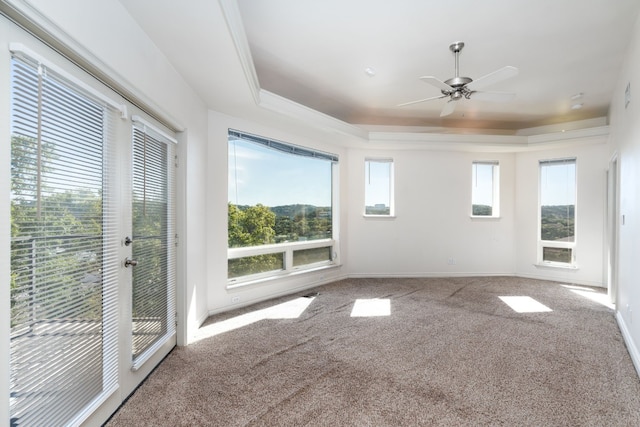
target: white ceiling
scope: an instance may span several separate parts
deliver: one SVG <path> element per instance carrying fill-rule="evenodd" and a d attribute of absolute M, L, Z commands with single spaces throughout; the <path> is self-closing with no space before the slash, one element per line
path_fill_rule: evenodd
<path fill-rule="evenodd" d="M 348 123 L 372 129 L 378 126 L 417 126 L 438 129 L 481 129 L 509 133 L 525 128 L 606 116 L 613 89 L 629 43 L 628 37 L 640 10 L 640 0 L 459 0 L 455 1 L 413 0 L 192 0 L 156 0 L 152 9 L 146 0 L 120 0 L 209 107 L 225 113 L 236 114 L 248 103 L 255 104 L 246 67 L 254 67 L 261 88 Z M 515 92 L 517 96 L 511 102 L 499 103 L 471 99 L 459 101 L 453 114 L 445 118 L 439 116 L 446 98 L 399 108 L 400 103 L 440 95 L 439 90 L 419 80 L 418 76 L 431 75 L 445 81 L 454 75 L 454 56 L 448 46 L 455 41 L 465 41 L 460 57 L 460 74 L 475 79 L 507 65 L 518 67 L 519 74 L 485 89 Z M 229 8 L 239 13 L 240 20 L 229 19 Z M 583 109 L 571 110 L 573 103 L 583 103 Z M 369 66 L 375 70 L 373 78 L 364 72 Z M 571 96 L 584 93 L 580 100 L 572 101 Z M 249 58 L 243 65 L 243 53 Z"/>

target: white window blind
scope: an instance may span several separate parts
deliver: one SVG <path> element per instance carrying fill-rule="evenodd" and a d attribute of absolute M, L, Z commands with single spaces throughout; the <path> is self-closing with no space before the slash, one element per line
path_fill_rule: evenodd
<path fill-rule="evenodd" d="M 117 246 L 116 213 L 108 183 L 111 172 L 108 127 L 116 112 L 102 101 L 81 90 L 40 63 L 23 56 L 12 58 L 11 99 L 11 262 L 10 413 L 12 425 L 27 426 L 77 425 L 117 387 L 116 304 Z"/>
<path fill-rule="evenodd" d="M 499 217 L 499 161 L 474 161 L 472 164 L 472 216 L 483 217 Z"/>
<path fill-rule="evenodd" d="M 174 176 L 175 140 L 157 129 L 138 119 L 134 124 L 133 137 L 133 182 L 132 209 L 133 225 L 132 257 L 139 263 L 133 268 L 132 289 L 132 348 L 133 370 L 137 369 L 163 344 L 175 334 L 175 251 Z"/>
<path fill-rule="evenodd" d="M 393 195 L 394 191 L 393 184 L 393 159 L 365 159 L 365 215 L 390 216 L 394 216 Z"/>

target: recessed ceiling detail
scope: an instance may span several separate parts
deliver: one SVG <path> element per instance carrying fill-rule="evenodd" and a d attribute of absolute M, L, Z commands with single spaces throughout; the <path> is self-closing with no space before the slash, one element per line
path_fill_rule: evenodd
<path fill-rule="evenodd" d="M 619 0 L 613 8 L 609 0 L 594 0 L 587 9 L 580 0 L 528 2 L 524 4 L 502 0 L 461 0 L 455 3 L 402 0 L 398 2 L 371 2 L 367 0 L 308 2 L 293 0 L 238 0 L 238 6 L 261 88 L 350 124 L 364 126 L 399 126 L 459 129 L 492 129 L 505 132 L 515 132 L 522 129 L 607 116 L 615 84 L 640 6 L 638 0 Z M 442 97 L 442 88 L 425 86 L 416 77 L 428 70 L 430 75 L 443 77 L 451 74 L 451 53 L 441 47 L 461 38 L 467 45 L 464 52 L 464 76 L 485 76 L 501 65 L 509 65 L 519 70 L 518 78 L 502 80 L 496 90 L 518 94 L 510 102 L 493 102 L 473 96 L 456 103 L 453 113 L 441 117 L 444 100 L 397 107 L 411 99 Z M 353 70 L 364 70 L 372 61 L 386 73 L 367 79 L 358 79 Z M 568 98 L 589 90 L 589 102 L 579 109 L 566 108 Z M 452 26 L 450 21 L 433 17 L 456 15 L 456 24 Z M 575 19 L 576 10 L 580 10 L 580 19 Z"/>

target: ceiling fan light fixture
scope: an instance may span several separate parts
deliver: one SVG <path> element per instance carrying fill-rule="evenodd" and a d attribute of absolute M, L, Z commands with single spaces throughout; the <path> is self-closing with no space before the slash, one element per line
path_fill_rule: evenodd
<path fill-rule="evenodd" d="M 454 67 L 454 77 L 443 81 L 433 76 L 423 76 L 419 79 L 439 89 L 442 95 L 399 104 L 399 107 L 411 105 L 436 99 L 449 98 L 449 102 L 446 103 L 441 112 L 440 116 L 443 117 L 452 114 L 457 103 L 451 101 L 458 101 L 463 98 L 467 99 L 476 98 L 487 101 L 507 101 L 513 98 L 516 94 L 505 92 L 488 92 L 480 90 L 485 87 L 514 76 L 518 74 L 518 68 L 511 66 L 506 66 L 493 72 L 474 80 L 468 77 L 460 76 L 459 69 L 459 56 L 461 51 L 465 45 L 464 42 L 459 41 L 451 44 L 449 48 L 455 56 Z"/>
<path fill-rule="evenodd" d="M 572 111 L 573 110 L 578 110 L 583 108 L 583 103 L 576 103 L 571 106 Z"/>

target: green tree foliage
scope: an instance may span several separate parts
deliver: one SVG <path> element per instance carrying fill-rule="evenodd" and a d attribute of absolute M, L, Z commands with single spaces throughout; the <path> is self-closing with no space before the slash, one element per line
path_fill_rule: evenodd
<path fill-rule="evenodd" d="M 229 247 L 244 247 L 275 243 L 275 235 L 276 215 L 268 208 L 260 204 L 242 209 L 229 202 L 228 207 L 228 231 Z M 268 254 L 255 256 L 232 259 L 228 261 L 228 278 L 251 274 L 282 269 L 283 265 L 282 254 Z"/>
<path fill-rule="evenodd" d="M 54 192 L 42 183 L 38 189 L 38 169 L 41 175 L 52 175 L 56 173 L 49 166 L 56 155 L 53 144 L 43 143 L 40 148 L 34 139 L 22 136 L 13 136 L 11 140 L 11 282 L 11 325 L 16 326 L 30 320 L 50 318 L 69 317 L 71 313 L 59 311 L 61 307 L 76 306 L 75 312 L 86 318 L 98 319 L 101 313 L 102 198 L 100 193 L 79 189 Z"/>
<path fill-rule="evenodd" d="M 254 206 L 238 206 L 229 202 L 228 207 L 228 244 L 230 248 L 257 246 L 267 244 L 290 242 L 331 238 L 331 208 L 306 205 L 290 205 L 271 208 L 259 204 Z M 270 254 L 246 257 L 228 260 L 228 277 L 232 278 L 245 275 L 283 269 L 283 253 Z"/>
<path fill-rule="evenodd" d="M 275 243 L 275 235 L 276 215 L 268 208 L 260 204 L 242 209 L 240 209 L 235 205 L 229 202 L 228 207 L 228 231 L 229 247 L 244 247 Z"/>

